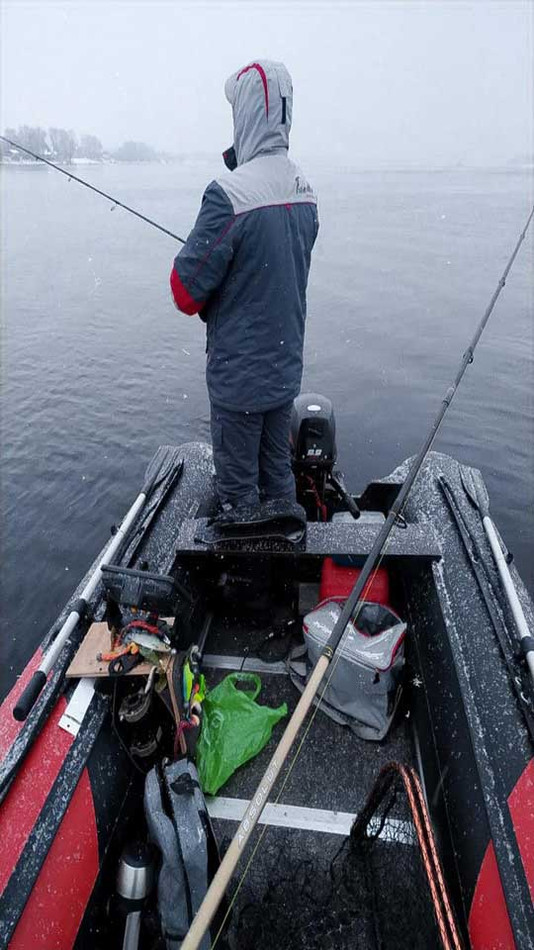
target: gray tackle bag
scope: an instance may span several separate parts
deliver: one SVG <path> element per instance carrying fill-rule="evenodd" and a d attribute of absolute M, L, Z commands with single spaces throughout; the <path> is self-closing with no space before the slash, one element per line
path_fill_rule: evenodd
<path fill-rule="evenodd" d="M 326 672 L 318 693 L 320 708 L 335 721 L 348 726 L 361 738 L 378 741 L 384 738 L 388 731 L 400 699 L 404 664 L 404 639 L 406 624 L 390 609 L 380 604 L 365 601 L 358 610 L 356 620 L 349 623 L 342 638 L 341 644 Z M 340 598 L 331 598 L 318 606 L 303 618 L 304 645 L 296 648 L 289 657 L 289 672 L 293 683 L 302 692 L 312 669 L 316 664 L 330 636 L 343 608 L 344 601 Z M 325 680 L 328 684 L 323 694 Z"/>
<path fill-rule="evenodd" d="M 178 950 L 206 893 L 208 885 L 208 820 L 206 804 L 199 783 L 197 771 L 193 763 L 184 759 L 154 768 L 146 776 L 144 800 L 145 815 L 151 839 L 160 851 L 161 861 L 158 880 L 158 909 L 167 950 Z M 211 945 L 210 935 L 206 933 L 200 945 L 201 950 L 208 950 Z"/>

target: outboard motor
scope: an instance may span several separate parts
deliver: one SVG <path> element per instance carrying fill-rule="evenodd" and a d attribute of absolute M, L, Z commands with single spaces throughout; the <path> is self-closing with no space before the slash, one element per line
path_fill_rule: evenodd
<path fill-rule="evenodd" d="M 297 499 L 307 512 L 308 521 L 328 521 L 328 510 L 326 500 L 326 486 L 332 474 L 337 455 L 335 436 L 336 426 L 332 403 L 328 398 L 316 393 L 301 394 L 295 399 L 291 416 L 290 437 L 293 469 L 297 488 Z"/>
<path fill-rule="evenodd" d="M 335 437 L 336 427 L 333 407 L 330 399 L 315 393 L 299 394 L 294 401 L 291 419 L 290 437 L 294 470 L 300 472 L 321 469 L 332 471 L 337 455 Z"/>
<path fill-rule="evenodd" d="M 308 521 L 328 521 L 339 505 L 356 519 L 361 515 L 354 498 L 346 491 L 341 473 L 333 472 L 337 457 L 335 417 L 332 402 L 325 396 L 315 393 L 306 393 L 298 396 L 294 401 L 291 419 L 290 438 L 293 471 L 295 476 L 298 502 L 305 508 Z"/>

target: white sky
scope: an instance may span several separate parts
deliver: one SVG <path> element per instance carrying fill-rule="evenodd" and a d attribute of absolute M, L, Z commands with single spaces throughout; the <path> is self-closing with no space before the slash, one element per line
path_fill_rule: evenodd
<path fill-rule="evenodd" d="M 293 75 L 295 100 L 292 144 L 300 159 L 310 155 L 365 166 L 385 163 L 448 164 L 497 164 L 533 154 L 533 2 L 529 0 L 370 0 L 341 3 L 294 0 L 263 2 L 184 2 L 172 0 L 2 0 L 2 92 L 0 126 L 56 125 L 97 134 L 108 148 L 136 138 L 172 152 L 219 152 L 231 142 L 231 113 L 223 94 L 224 79 L 238 67 L 261 56 L 284 61 Z"/>

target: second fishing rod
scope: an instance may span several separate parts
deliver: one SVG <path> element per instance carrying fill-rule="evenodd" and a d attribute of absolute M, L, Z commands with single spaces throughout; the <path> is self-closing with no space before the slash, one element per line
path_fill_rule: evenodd
<path fill-rule="evenodd" d="M 148 224 L 183 244 L 186 243 L 184 239 L 147 216 L 81 178 L 73 173 L 39 154 L 0 134 L 0 140 L 5 142 L 14 148 L 40 162 L 52 168 L 67 177 L 70 182 L 72 180 L 98 194 L 111 202 L 113 206 L 111 210 L 115 207 L 119 207 L 134 215 Z"/>

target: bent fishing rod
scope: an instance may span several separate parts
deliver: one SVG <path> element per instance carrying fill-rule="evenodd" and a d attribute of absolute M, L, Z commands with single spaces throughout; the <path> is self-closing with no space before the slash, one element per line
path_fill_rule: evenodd
<path fill-rule="evenodd" d="M 305 718 L 319 690 L 322 680 L 336 653 L 349 623 L 355 614 L 368 581 L 381 556 L 392 529 L 404 505 L 436 437 L 442 422 L 468 366 L 474 360 L 474 352 L 508 276 L 534 215 L 534 205 L 487 308 L 463 357 L 452 385 L 447 389 L 428 435 L 409 469 L 407 476 L 367 557 L 357 581 L 344 606 L 318 661 L 312 671 L 305 689 L 259 784 L 247 808 L 234 837 L 215 875 L 203 901 L 181 946 L 181 950 L 197 950 L 211 923 L 246 845 L 263 811 L 275 782 L 289 754 Z"/>
<path fill-rule="evenodd" d="M 86 181 L 78 176 L 54 163 L 48 159 L 17 143 L 0 134 L 0 139 L 18 150 L 47 165 L 66 176 L 69 180 L 73 180 L 112 202 L 114 207 L 118 206 L 132 214 L 176 240 L 184 244 L 186 243 L 184 239 L 141 213 Z"/>

